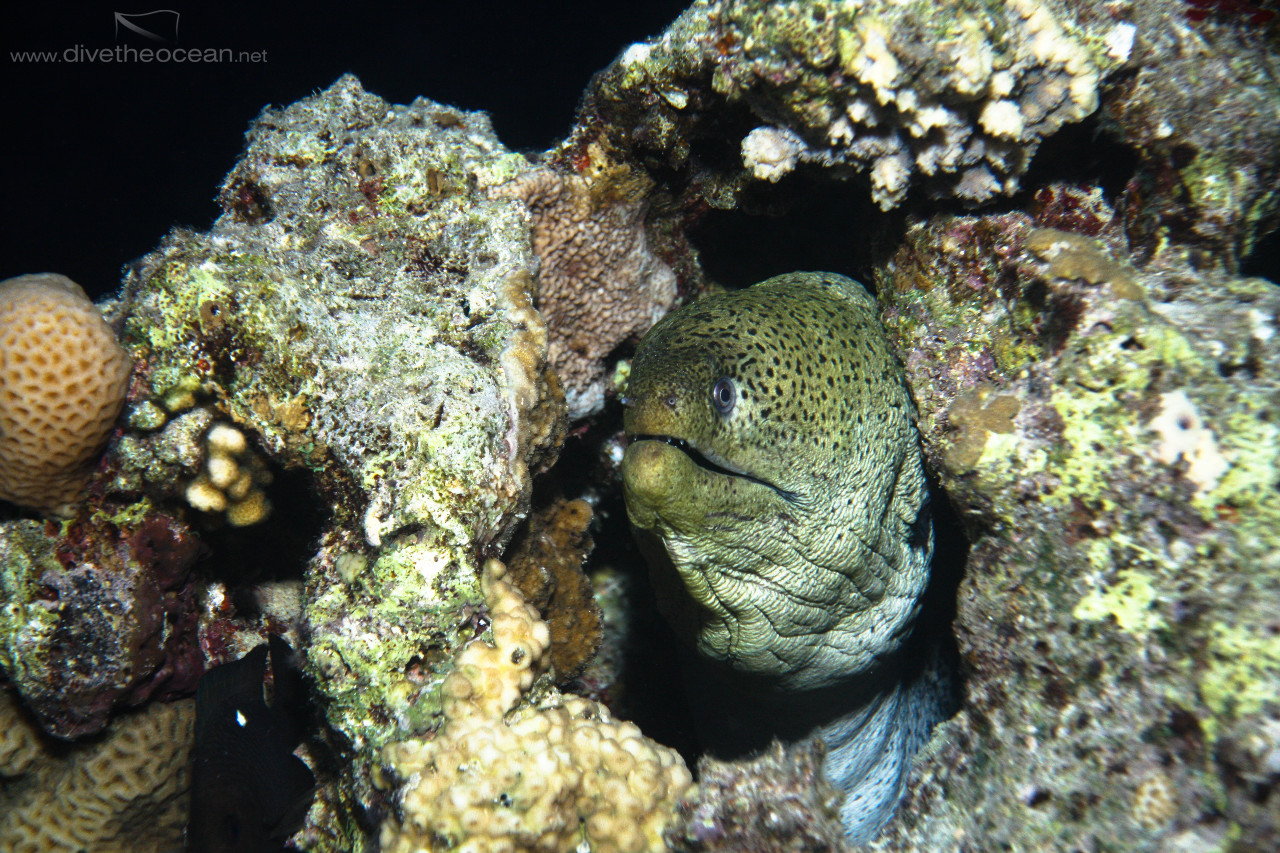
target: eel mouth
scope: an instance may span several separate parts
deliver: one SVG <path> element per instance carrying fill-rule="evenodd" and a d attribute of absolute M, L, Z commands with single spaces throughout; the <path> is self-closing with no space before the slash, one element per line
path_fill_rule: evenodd
<path fill-rule="evenodd" d="M 629 442 L 654 441 L 666 444 L 682 452 L 697 466 L 712 473 L 746 480 L 769 488 L 786 501 L 793 502 L 799 499 L 799 494 L 784 489 L 764 479 L 731 465 L 727 461 L 711 458 L 688 440 L 672 436 L 651 434 L 628 435 Z"/>

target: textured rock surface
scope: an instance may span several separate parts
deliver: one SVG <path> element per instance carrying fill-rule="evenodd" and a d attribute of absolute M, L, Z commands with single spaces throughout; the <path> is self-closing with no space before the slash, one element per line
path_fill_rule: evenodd
<path fill-rule="evenodd" d="M 94 733 L 105 726 L 113 709 L 193 690 L 204 666 L 196 641 L 197 613 L 196 582 L 191 569 L 202 551 L 191 530 L 169 517 L 154 512 L 138 517 L 98 515 L 59 526 L 31 521 L 10 521 L 0 526 L 0 667 L 48 732 L 66 739 Z"/>
<path fill-rule="evenodd" d="M 842 794 L 825 781 L 821 771 L 822 751 L 818 742 L 787 748 L 776 742 L 756 758 L 737 762 L 721 762 L 707 756 L 698 760 L 698 787 L 680 804 L 675 820 L 664 835 L 670 849 L 679 853 L 735 853 L 772 851 L 776 853 L 834 853 L 843 849 L 844 828 L 839 815 Z"/>
<path fill-rule="evenodd" d="M 1262 10 L 1246 5 L 1211 3 L 1209 14 L 1194 15 L 1179 3 L 1148 2 L 1132 4 L 1137 36 L 1134 74 L 1123 77 L 1104 101 L 1105 124 L 1138 154 L 1140 168 L 1128 188 L 1125 214 L 1130 237 L 1142 257 L 1152 253 L 1165 239 L 1195 246 L 1200 264 L 1213 259 L 1231 270 L 1256 244 L 1257 237 L 1275 225 L 1280 196 L 1280 53 L 1276 48 L 1273 17 L 1269 28 L 1252 16 Z"/>
<path fill-rule="evenodd" d="M 888 327 L 900 344 L 920 408 L 926 452 L 975 540 L 960 592 L 955 628 L 967 681 L 962 712 L 940 727 L 911 784 L 907 800 L 876 847 L 885 850 L 985 849 L 1270 850 L 1280 841 L 1280 792 L 1275 785 L 1280 686 L 1280 539 L 1280 429 L 1273 419 L 1278 397 L 1280 290 L 1271 282 L 1192 270 L 1185 250 L 1168 249 L 1145 267 L 1132 263 L 1119 224 L 1098 196 L 1073 191 L 1078 232 L 1042 227 L 1067 222 L 1059 205 L 1032 216 L 942 217 L 915 226 L 878 281 Z"/>
<path fill-rule="evenodd" d="M 497 142 L 486 118 L 427 101 L 396 107 L 364 91 L 352 76 L 322 92 L 282 110 L 266 110 L 249 130 L 245 154 L 226 179 L 221 198 L 225 212 L 207 234 L 176 232 L 130 271 L 119 310 L 140 371 L 128 430 L 112 463 L 109 488 L 118 494 L 146 493 L 214 528 L 221 523 L 217 507 L 191 491 L 223 466 L 211 429 L 232 424 L 246 445 L 237 464 L 256 458 L 304 485 L 270 499 L 276 509 L 257 525 L 268 532 L 309 503 L 322 522 L 307 568 L 304 608 L 307 668 L 340 751 L 377 748 L 396 732 L 426 730 L 439 712 L 438 692 L 455 648 L 472 636 L 481 600 L 476 571 L 484 553 L 500 548 L 528 506 L 532 474 L 555 457 L 564 428 L 564 401 L 547 366 L 547 330 L 532 304 L 537 294 L 530 230 L 517 201 L 490 198 L 486 189 L 529 167 Z M 304 843 L 349 851 L 365 843 L 351 816 L 370 791 L 356 759 L 353 779 L 322 791 Z M 239 627 L 220 616 L 236 606 L 226 587 L 208 593 L 203 641 L 210 656 L 235 643 Z"/>

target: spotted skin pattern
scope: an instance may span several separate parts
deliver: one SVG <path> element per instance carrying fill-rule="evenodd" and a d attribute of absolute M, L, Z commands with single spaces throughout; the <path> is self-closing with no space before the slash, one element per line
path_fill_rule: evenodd
<path fill-rule="evenodd" d="M 632 364 L 624 425 L 630 440 L 623 462 L 624 493 L 631 522 L 649 555 L 661 604 L 674 627 L 704 656 L 799 697 L 871 675 L 908 637 L 927 581 L 934 544 L 914 406 L 901 368 L 888 345 L 871 296 L 855 281 L 831 273 L 791 273 L 739 291 L 704 298 L 664 318 L 643 338 Z M 932 691 L 891 680 L 853 709 L 835 709 L 830 720 L 813 732 L 828 745 L 827 775 L 847 792 L 844 819 L 851 838 L 866 837 L 891 814 L 912 755 L 933 723 Z"/>

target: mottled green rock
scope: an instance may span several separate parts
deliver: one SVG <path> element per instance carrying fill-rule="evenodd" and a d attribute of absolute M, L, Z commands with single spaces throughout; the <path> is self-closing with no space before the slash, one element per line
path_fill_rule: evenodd
<path fill-rule="evenodd" d="M 1215 850 L 1273 849 L 1280 839 L 1275 792 L 1264 783 L 1280 743 L 1280 648 L 1275 639 L 1280 600 L 1280 428 L 1277 424 L 1280 290 L 1270 282 L 1195 271 L 1176 250 L 1143 267 L 1126 256 L 1118 228 L 1095 198 L 1096 237 L 1044 228 L 1029 216 L 941 217 L 917 225 L 879 280 L 887 327 L 902 349 L 921 414 L 926 454 L 974 539 L 954 624 L 967 681 L 962 712 L 939 728 L 911 783 L 907 804 L 874 847 L 885 850 L 988 849 Z"/>
<path fill-rule="evenodd" d="M 232 422 L 272 468 L 308 472 L 309 492 L 287 498 L 315 502 L 324 523 L 306 570 L 305 665 L 339 749 L 353 765 L 341 787 L 325 787 L 303 837 L 313 849 L 356 850 L 368 840 L 352 834 L 352 808 L 372 796 L 364 759 L 394 737 L 426 731 L 437 722 L 438 689 L 458 646 L 476 634 L 474 615 L 483 603 L 475 577 L 479 559 L 502 546 L 528 506 L 532 474 L 555 458 L 564 425 L 563 400 L 546 367 L 546 330 L 532 303 L 537 291 L 528 224 L 518 202 L 490 198 L 486 189 L 529 166 L 497 142 L 487 117 L 421 99 L 408 106 L 388 105 L 347 75 L 326 90 L 287 108 L 265 110 L 248 132 L 246 152 L 227 178 L 220 198 L 224 212 L 208 233 L 175 232 L 129 272 L 121 304 L 125 341 L 138 359 L 144 384 L 135 412 L 150 406 L 175 414 L 158 432 L 152 418 L 137 423 L 121 440 L 114 488 L 146 490 L 186 513 L 184 490 L 206 461 L 201 437 L 210 423 Z"/>

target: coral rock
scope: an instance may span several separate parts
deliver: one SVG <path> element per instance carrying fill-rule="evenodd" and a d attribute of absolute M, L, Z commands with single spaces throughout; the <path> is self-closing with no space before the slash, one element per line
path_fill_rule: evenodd
<path fill-rule="evenodd" d="M 924 183 L 933 194 L 977 203 L 1015 190 L 1040 142 L 1067 123 L 1079 121 L 1096 110 L 1102 76 L 1121 62 L 1119 48 L 1108 49 L 1107 37 L 1132 32 L 1132 24 L 1077 14 L 1073 6 L 1056 0 L 1021 0 L 992 6 L 967 2 L 911 3 L 877 0 L 853 4 L 777 3 L 764 0 L 717 0 L 693 5 L 657 41 L 627 51 L 589 86 L 575 139 L 606 135 L 611 143 L 640 161 L 702 172 L 696 183 L 706 186 L 709 157 L 692 158 L 693 145 L 723 133 L 722 118 L 746 111 L 754 121 L 768 123 L 747 133 L 740 143 L 744 171 L 757 180 L 775 181 L 803 162 L 828 167 L 851 166 L 869 173 L 872 199 L 886 210 L 902 203 L 911 185 Z M 735 194 L 743 176 L 722 174 L 715 180 Z M 712 190 L 704 192 L 709 202 L 725 206 Z"/>
<path fill-rule="evenodd" d="M 678 853 L 837 853 L 845 849 L 844 828 L 840 818 L 841 793 L 826 781 L 822 773 L 822 747 L 820 742 L 810 740 L 787 748 L 778 742 L 756 757 L 728 763 L 704 756 L 698 763 L 698 785 L 679 806 L 678 818 L 665 833 L 669 847 Z"/>
<path fill-rule="evenodd" d="M 256 522 L 259 536 L 296 510 L 321 518 L 308 564 L 304 616 L 309 644 L 305 655 L 333 731 L 354 749 L 378 749 L 391 735 L 428 728 L 451 653 L 470 637 L 467 614 L 479 603 L 479 554 L 500 550 L 527 510 L 534 474 L 555 460 L 566 426 L 563 396 L 548 363 L 547 327 L 534 305 L 536 260 L 524 211 L 481 191 L 529 169 L 528 160 L 503 148 L 486 117 L 422 99 L 408 105 L 390 105 L 348 75 L 320 93 L 284 108 L 266 110 L 249 130 L 246 151 L 225 179 L 222 215 L 207 233 L 175 232 L 129 272 L 121 305 L 126 339 L 145 368 L 135 402 L 176 414 L 160 430 L 130 430 L 122 439 L 115 482 L 189 509 L 186 498 L 211 511 L 225 503 L 231 523 Z M 237 494 L 257 458 L 303 482 L 294 506 L 261 518 L 265 507 Z"/>
<path fill-rule="evenodd" d="M 1280 287 L 1190 265 L 1188 248 L 1171 246 L 1146 265 L 1128 254 L 1119 221 L 1093 193 L 1074 189 L 1075 204 L 1050 204 L 1037 219 L 1021 214 L 978 217 L 941 216 L 915 225 L 878 282 L 888 330 L 900 347 L 920 410 L 924 448 L 950 499 L 975 537 L 958 595 L 955 631 L 966 679 L 964 705 L 918 758 L 903 806 L 873 847 L 885 851 L 956 849 L 1278 849 L 1280 789 L 1266 763 L 1280 741 L 1280 645 L 1275 630 L 1280 604 L 1280 429 L 1274 421 L 1279 355 Z"/>
<path fill-rule="evenodd" d="M 16 277 L 0 282 L 0 498 L 48 513 L 67 514 L 88 481 L 88 467 L 101 450 L 123 405 L 132 362 L 81 287 L 62 275 L 45 273 Z"/>
<path fill-rule="evenodd" d="M 186 526 L 156 512 L 135 520 L 120 519 L 118 525 L 98 517 L 70 524 L 61 536 L 50 536 L 39 522 L 10 521 L 0 528 L 0 596 L 6 603 L 0 611 L 0 665 L 47 731 L 60 737 L 76 737 L 101 730 L 116 705 L 136 705 L 154 697 L 169 697 L 191 692 L 204 668 L 197 643 L 197 602 L 192 568 L 202 549 Z"/>
<path fill-rule="evenodd" d="M 181 846 L 187 816 L 190 781 L 189 755 L 194 723 L 194 701 L 151 705 L 146 711 L 116 720 L 103 740 L 73 748 L 61 758 L 44 751 L 26 772 L 33 778 L 19 780 L 19 794 L 7 804 L 0 786 L 0 804 L 9 806 L 0 811 L 0 849 L 14 853 L 64 853 L 83 850 L 98 853 L 167 853 Z M 4 700 L 0 698 L 0 722 L 22 725 L 5 714 Z"/>

